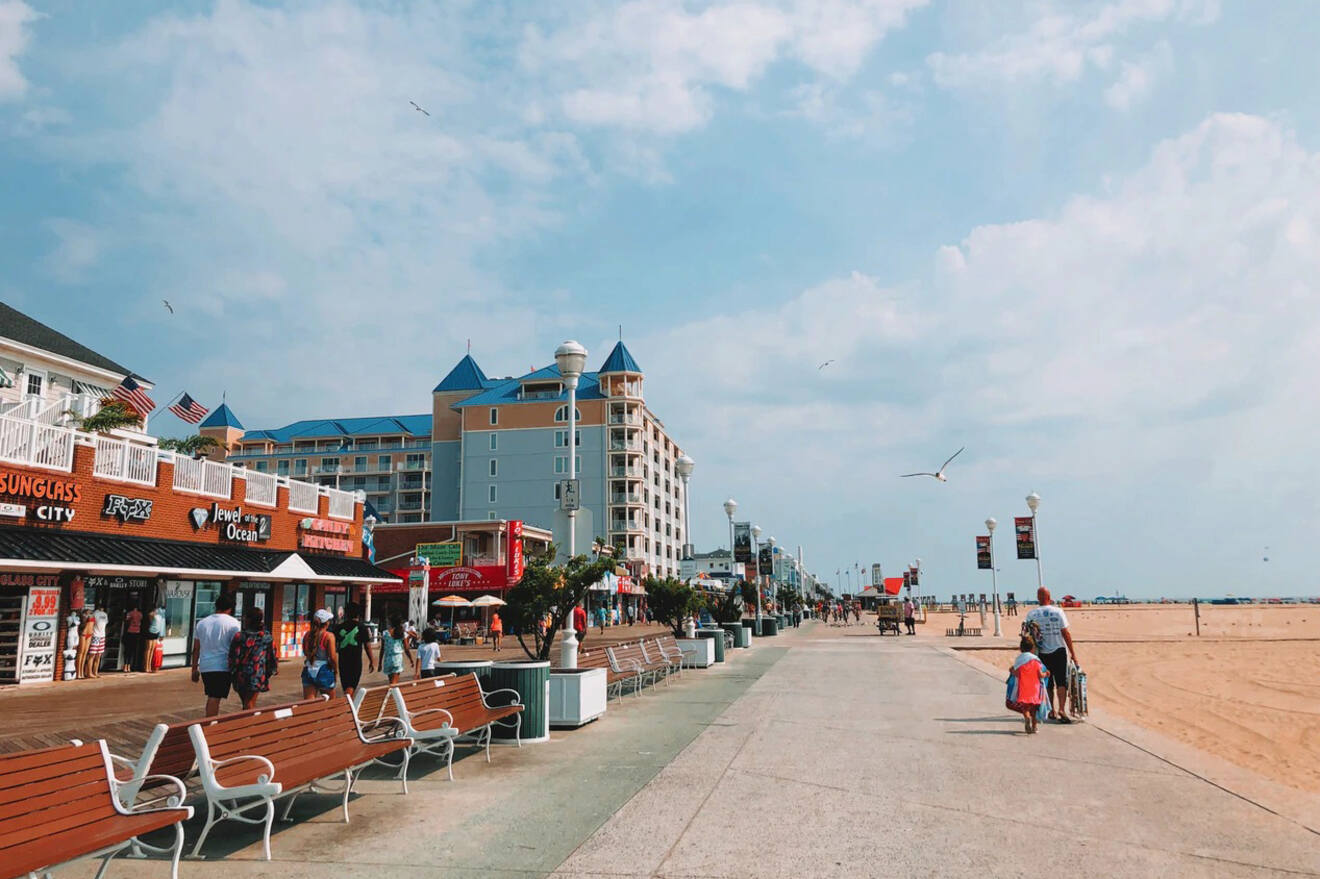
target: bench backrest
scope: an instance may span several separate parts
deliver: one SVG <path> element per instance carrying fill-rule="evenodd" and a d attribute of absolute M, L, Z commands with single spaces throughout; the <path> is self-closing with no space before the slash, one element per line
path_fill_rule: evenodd
<path fill-rule="evenodd" d="M 409 713 L 438 708 L 448 712 L 452 719 L 452 726 L 462 733 L 488 724 L 490 711 L 486 705 L 481 685 L 476 673 L 451 677 L 424 679 L 407 688 L 401 687 L 397 690 Z"/>
<path fill-rule="evenodd" d="M 351 701 L 342 699 L 312 700 L 216 717 L 193 723 L 190 727 L 190 736 L 199 758 L 220 761 L 243 755 L 258 755 L 267 759 L 278 769 L 281 763 L 316 753 L 328 755 L 347 746 L 356 751 L 363 742 Z M 251 763 L 221 770 L 217 775 L 222 784 L 231 778 L 252 776 L 256 774 Z M 327 775 L 336 768 L 331 757 L 327 763 Z M 203 772 L 203 784 L 208 780 Z"/>
<path fill-rule="evenodd" d="M 6 850 L 41 838 L 92 825 L 121 814 L 111 788 L 109 754 L 103 739 L 94 742 L 61 746 L 0 756 L 0 871 L 12 861 L 6 855 Z M 49 863 L 55 864 L 86 853 L 72 848 L 63 851 L 52 845 Z"/>
<path fill-rule="evenodd" d="M 652 660 L 648 657 L 641 643 L 615 645 L 607 648 L 608 652 L 612 654 L 615 664 L 622 670 L 629 670 L 634 662 L 644 668 L 649 668 L 659 664 L 659 661 Z"/>
<path fill-rule="evenodd" d="M 354 693 L 353 700 L 359 721 L 364 727 L 369 726 L 385 718 L 395 716 L 394 702 L 390 697 L 392 685 L 388 685 L 364 689 L 360 688 Z M 407 686 L 402 683 L 396 686 Z"/>
<path fill-rule="evenodd" d="M 668 657 L 675 658 L 681 656 L 681 649 L 675 636 L 671 634 L 666 634 L 655 637 L 655 642 L 660 649 L 662 654 Z"/>

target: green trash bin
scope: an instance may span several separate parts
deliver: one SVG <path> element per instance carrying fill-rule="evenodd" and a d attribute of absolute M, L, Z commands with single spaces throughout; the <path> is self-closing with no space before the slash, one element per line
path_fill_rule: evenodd
<path fill-rule="evenodd" d="M 767 616 L 763 616 L 761 623 L 761 628 L 760 635 L 764 637 L 775 636 L 778 634 L 778 621 L 777 617 Z"/>
<path fill-rule="evenodd" d="M 493 660 L 454 660 L 436 662 L 436 668 L 441 675 L 453 673 L 460 676 L 475 673 L 485 689 L 490 690 L 489 678 L 490 670 L 493 664 Z"/>
<path fill-rule="evenodd" d="M 735 623 L 724 623 L 720 624 L 724 631 L 732 633 L 734 640 L 734 648 L 750 648 L 750 627 L 745 626 L 740 622 Z"/>
<path fill-rule="evenodd" d="M 703 628 L 696 631 L 697 637 L 709 638 L 714 641 L 714 650 L 716 663 L 721 663 L 725 661 L 725 633 L 723 628 Z"/>
<path fill-rule="evenodd" d="M 550 662 L 546 660 L 534 661 L 495 662 L 490 669 L 488 681 L 482 683 L 487 692 L 509 689 L 516 691 L 522 704 L 520 736 L 523 743 L 549 741 L 549 682 Z M 514 743 L 520 730 L 514 724 L 504 725 L 497 723 L 492 730 L 492 742 Z M 492 705 L 510 705 L 508 693 L 497 693 L 488 699 Z"/>

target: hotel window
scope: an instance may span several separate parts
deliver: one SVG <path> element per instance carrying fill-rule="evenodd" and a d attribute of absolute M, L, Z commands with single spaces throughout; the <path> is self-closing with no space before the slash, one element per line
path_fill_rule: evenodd
<path fill-rule="evenodd" d="M 557 474 L 564 474 L 568 472 L 568 460 L 567 456 L 556 456 L 555 460 L 554 471 Z M 581 456 L 575 456 L 576 470 L 580 475 L 582 470 L 581 463 Z"/>
<path fill-rule="evenodd" d="M 391 456 L 386 455 L 382 455 L 377 457 L 377 469 L 387 471 L 391 470 Z"/>
<path fill-rule="evenodd" d="M 497 515 L 496 511 L 488 511 L 488 521 L 497 521 Z"/>
<path fill-rule="evenodd" d="M 364 456 L 354 457 L 354 472 L 365 472 L 367 468 L 367 457 Z"/>
<path fill-rule="evenodd" d="M 561 499 L 561 483 L 556 481 L 553 485 L 553 490 L 554 500 L 558 503 Z"/>
<path fill-rule="evenodd" d="M 308 463 L 306 459 L 296 459 L 294 463 L 294 474 L 297 476 L 303 476 L 307 475 Z"/>
<path fill-rule="evenodd" d="M 567 405 L 562 405 L 555 411 L 554 420 L 557 423 L 563 423 L 567 421 L 568 416 L 567 409 Z M 580 408 L 575 410 L 576 419 L 577 423 L 582 421 L 582 417 Z"/>
<path fill-rule="evenodd" d="M 277 475 L 285 477 L 289 475 L 289 460 L 281 460 L 277 462 Z"/>
<path fill-rule="evenodd" d="M 492 484 L 488 486 L 488 499 L 490 503 L 495 503 L 497 500 L 497 486 Z"/>
<path fill-rule="evenodd" d="M 339 458 L 321 458 L 320 465 L 321 472 L 332 472 L 339 467 Z"/>
<path fill-rule="evenodd" d="M 492 478 L 498 476 L 498 460 L 492 457 L 489 461 L 489 474 Z"/>
<path fill-rule="evenodd" d="M 498 446 L 498 434 L 493 432 L 489 434 L 489 449 L 493 451 L 497 450 Z"/>
<path fill-rule="evenodd" d="M 489 411 L 489 425 L 498 425 L 498 408 L 492 407 Z"/>
<path fill-rule="evenodd" d="M 555 433 L 555 448 L 566 448 L 568 445 L 568 430 L 557 430 Z M 581 445 L 581 430 L 575 430 L 575 444 L 580 447 Z"/>
<path fill-rule="evenodd" d="M 266 473 L 268 470 L 268 462 L 264 461 L 255 462 L 254 468 L 256 472 L 262 473 Z"/>

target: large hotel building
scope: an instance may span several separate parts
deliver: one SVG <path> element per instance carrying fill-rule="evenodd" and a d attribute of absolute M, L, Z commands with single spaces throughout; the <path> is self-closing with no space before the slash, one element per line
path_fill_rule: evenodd
<path fill-rule="evenodd" d="M 568 477 L 567 387 L 554 364 L 517 377 L 490 379 L 468 354 L 433 389 L 431 414 L 299 421 L 278 429 L 246 431 L 227 407 L 212 414 L 201 431 L 223 441 L 229 460 L 262 472 L 316 481 L 327 486 L 365 493 L 374 512 L 387 523 L 517 520 L 552 531 L 562 553 L 568 552 L 568 518 L 560 508 L 560 483 Z M 581 508 L 577 516 L 577 553 L 589 553 L 593 539 L 602 538 L 636 575 L 677 575 L 685 533 L 683 484 L 674 467 L 682 451 L 644 401 L 642 370 L 622 342 L 617 343 L 598 370 L 581 375 L 577 396 L 577 450 Z"/>

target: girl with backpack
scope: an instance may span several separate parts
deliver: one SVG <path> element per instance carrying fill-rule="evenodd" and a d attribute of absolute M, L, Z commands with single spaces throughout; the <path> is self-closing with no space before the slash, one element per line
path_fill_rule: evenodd
<path fill-rule="evenodd" d="M 1049 700 L 1047 685 L 1049 673 L 1035 652 L 1035 644 L 1029 636 L 1023 635 L 1020 641 L 1020 653 L 1010 670 L 1007 686 L 1005 705 L 1008 710 L 1021 714 L 1024 718 L 1025 730 L 1028 734 L 1036 734 L 1040 716 L 1048 710 Z"/>
<path fill-rule="evenodd" d="M 304 667 L 302 672 L 303 698 L 309 699 L 318 694 L 333 697 L 338 669 L 338 661 L 334 638 L 327 628 L 334 617 L 327 609 L 317 609 L 313 617 L 310 630 L 303 638 Z"/>

